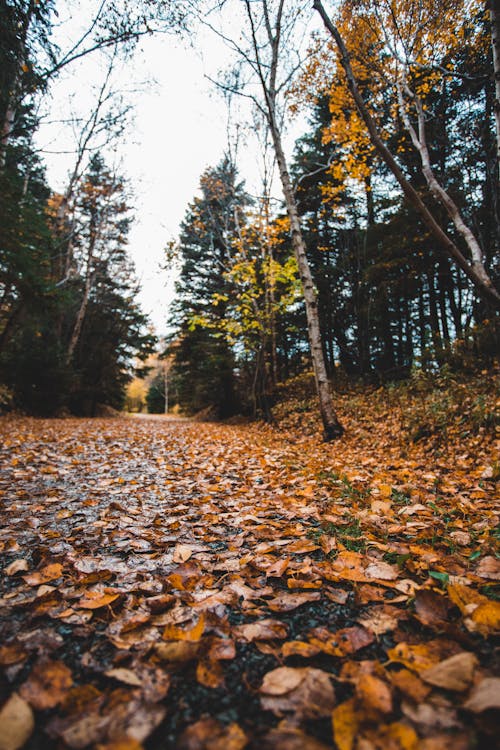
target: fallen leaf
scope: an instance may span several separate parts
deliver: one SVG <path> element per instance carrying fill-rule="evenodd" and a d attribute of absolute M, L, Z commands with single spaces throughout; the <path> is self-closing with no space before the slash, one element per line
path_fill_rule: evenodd
<path fill-rule="evenodd" d="M 481 680 L 472 690 L 467 700 L 462 707 L 473 713 L 481 713 L 487 710 L 500 708 L 500 677 L 486 677 Z"/>
<path fill-rule="evenodd" d="M 20 695 L 37 710 L 44 710 L 53 708 L 63 701 L 73 684 L 71 671 L 63 662 L 43 659 L 36 664 L 28 678 L 20 688 Z"/>
<path fill-rule="evenodd" d="M 249 642 L 260 640 L 266 640 L 283 639 L 287 637 L 288 629 L 286 625 L 280 621 L 269 619 L 265 619 L 252 623 L 238 625 L 233 628 L 233 632 L 237 640 L 241 640 Z"/>
<path fill-rule="evenodd" d="M 463 652 L 453 656 L 420 673 L 421 678 L 426 682 L 435 686 L 454 691 L 465 691 L 472 683 L 475 669 L 478 664 L 477 658 L 472 654 L 467 652 Z"/>
<path fill-rule="evenodd" d="M 35 724 L 33 712 L 29 704 L 21 697 L 17 693 L 13 693 L 0 710 L 0 750 L 20 750 L 26 743 L 31 736 L 34 730 Z"/>
<path fill-rule="evenodd" d="M 493 635 L 500 633 L 500 601 L 487 600 L 476 607 L 471 614 L 470 618 L 465 618 L 465 623 L 469 630 L 478 632 L 485 636 Z"/>
<path fill-rule="evenodd" d="M 177 544 L 174 550 L 173 555 L 173 562 L 178 563 L 183 563 L 187 561 L 191 557 L 193 553 L 193 549 L 187 545 L 181 544 Z"/>
<path fill-rule="evenodd" d="M 21 558 L 15 560 L 5 567 L 4 572 L 7 575 L 12 576 L 19 572 L 23 571 L 27 571 L 29 568 L 29 562 L 25 559 Z"/>
<path fill-rule="evenodd" d="M 278 716 L 282 716 L 287 713 L 293 713 L 297 718 L 314 719 L 329 716 L 335 704 L 335 695 L 329 675 L 324 671 L 308 667 L 300 668 L 279 667 L 264 676 L 264 680 L 260 689 L 262 709 L 271 711 Z"/>
<path fill-rule="evenodd" d="M 304 673 L 299 669 L 285 667 L 281 667 L 269 672 L 265 675 L 260 690 L 261 693 L 272 695 L 281 695 L 297 687 L 304 680 Z"/>
<path fill-rule="evenodd" d="M 318 592 L 309 592 L 287 593 L 284 592 L 280 594 L 275 598 L 268 601 L 267 605 L 269 609 L 276 612 L 289 611 L 293 610 L 307 603 L 320 600 L 322 595 Z"/>
<path fill-rule="evenodd" d="M 177 745 L 177 750 L 242 750 L 248 745 L 248 740 L 242 729 L 235 723 L 224 726 L 214 718 L 203 718 L 186 729 L 181 736 Z"/>
<path fill-rule="evenodd" d="M 416 592 L 414 604 L 417 618 L 423 625 L 434 627 L 441 627 L 449 622 L 449 616 L 450 604 L 445 596 L 429 589 L 421 589 Z"/>
<path fill-rule="evenodd" d="M 129 669 L 125 668 L 113 668 L 104 672 L 105 675 L 121 682 L 128 685 L 141 687 L 142 681 L 135 672 Z"/>
<path fill-rule="evenodd" d="M 332 713 L 332 720 L 333 736 L 338 750 L 353 750 L 360 723 L 360 713 L 357 708 L 355 699 L 351 698 L 335 707 Z"/>
<path fill-rule="evenodd" d="M 173 625 L 167 625 L 162 634 L 162 638 L 167 641 L 170 640 L 174 641 L 179 640 L 183 641 L 198 642 L 201 638 L 205 629 L 205 615 L 202 613 L 195 625 L 190 628 L 186 629 Z"/>
<path fill-rule="evenodd" d="M 79 600 L 77 604 L 79 608 L 92 610 L 107 606 L 117 599 L 121 594 L 112 594 L 95 591 L 89 591 L 85 597 Z"/>
<path fill-rule="evenodd" d="M 448 705 L 435 705 L 431 703 L 422 703 L 418 705 L 404 701 L 401 703 L 401 709 L 404 715 L 408 717 L 413 723 L 427 731 L 429 729 L 446 729 L 450 730 L 461 726 L 457 716 L 457 711 L 452 707 Z"/>
<path fill-rule="evenodd" d="M 291 656 L 300 656 L 304 658 L 310 658 L 320 653 L 320 649 L 317 647 L 309 643 L 301 641 L 289 641 L 284 643 L 282 647 L 281 652 L 284 658 Z"/>
<path fill-rule="evenodd" d="M 280 726 L 273 729 L 264 736 L 263 741 L 263 746 L 265 750 L 328 750 L 330 746 L 326 745 L 315 738 L 308 735 L 298 728 L 291 726 Z"/>
<path fill-rule="evenodd" d="M 365 628 L 377 636 L 396 629 L 400 619 L 406 618 L 406 613 L 390 605 L 383 605 L 381 606 L 375 606 L 369 609 L 364 616 L 358 619 L 358 622 Z"/>
<path fill-rule="evenodd" d="M 28 653 L 20 643 L 14 642 L 15 643 L 6 644 L 0 647 L 0 665 L 7 666 L 18 663 L 26 659 L 28 655 Z"/>
<path fill-rule="evenodd" d="M 176 642 L 161 643 L 155 644 L 155 652 L 161 660 L 174 663 L 182 663 L 190 661 L 196 658 L 198 654 L 200 646 L 200 642 L 180 641 L 174 641 Z"/>
<path fill-rule="evenodd" d="M 392 684 L 402 693 L 407 697 L 418 703 L 424 701 L 431 691 L 431 688 L 427 685 L 414 673 L 406 669 L 402 669 L 396 672 L 392 671 L 388 672 L 388 676 Z"/>
<path fill-rule="evenodd" d="M 361 675 L 356 685 L 356 695 L 364 708 L 368 710 L 385 714 L 391 713 L 392 709 L 392 696 L 389 686 L 384 681 L 373 675 L 369 674 Z"/>
<path fill-rule="evenodd" d="M 32 573 L 22 576 L 23 580 L 29 585 L 38 586 L 61 577 L 63 568 L 62 564 L 58 563 L 54 563 L 44 567 L 40 571 L 36 571 Z"/>
<path fill-rule="evenodd" d="M 219 661 L 207 658 L 203 658 L 198 662 L 196 670 L 196 678 L 199 684 L 211 688 L 218 688 L 224 684 L 224 673 Z"/>
<path fill-rule="evenodd" d="M 482 558 L 477 567 L 475 572 L 479 577 L 488 579 L 489 580 L 500 580 L 500 560 L 490 555 Z"/>
<path fill-rule="evenodd" d="M 403 641 L 387 651 L 388 656 L 391 661 L 400 663 L 411 669 L 420 673 L 432 668 L 445 658 L 453 655 L 457 652 L 458 648 L 453 642 L 445 641 L 436 640 L 421 644 L 409 644 Z"/>
<path fill-rule="evenodd" d="M 374 642 L 375 638 L 372 632 L 361 626 L 353 626 L 332 633 L 325 628 L 318 628 L 314 629 L 309 633 L 308 638 L 310 643 L 329 655 L 340 657 L 354 653 Z"/>
<path fill-rule="evenodd" d="M 274 563 L 267 567 L 265 571 L 266 577 L 281 577 L 288 568 L 290 563 L 290 559 L 285 557 L 286 558 L 280 558 L 274 562 Z"/>
<path fill-rule="evenodd" d="M 378 579 L 388 581 L 396 580 L 399 575 L 399 570 L 395 567 L 383 561 L 377 561 L 369 564 L 365 569 L 365 575 L 369 578 Z"/>

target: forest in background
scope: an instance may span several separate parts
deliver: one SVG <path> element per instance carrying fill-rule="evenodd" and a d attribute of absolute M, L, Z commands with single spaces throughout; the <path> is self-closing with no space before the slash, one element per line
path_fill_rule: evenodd
<path fill-rule="evenodd" d="M 270 418 L 282 382 L 310 369 L 310 314 L 316 310 L 326 373 L 336 388 L 357 382 L 379 384 L 446 369 L 467 374 L 492 366 L 499 350 L 498 300 L 500 216 L 498 198 L 498 132 L 495 125 L 494 9 L 475 2 L 390 3 L 345 0 L 336 13 L 336 30 L 349 51 L 348 59 L 338 51 L 334 36 L 317 32 L 309 38 L 301 66 L 279 46 L 293 41 L 304 15 L 323 8 L 322 3 L 244 3 L 250 53 L 232 45 L 263 85 L 263 93 L 247 92 L 244 66 L 237 64 L 223 82 L 229 99 L 243 94 L 254 103 L 255 129 L 261 133 L 261 159 L 267 166 L 259 195 L 250 194 L 240 173 L 237 148 L 230 138 L 226 155 L 201 175 L 199 191 L 188 207 L 178 241 L 167 248 L 167 263 L 178 272 L 177 295 L 170 316 L 171 333 L 162 370 L 150 388 L 148 404 L 151 411 L 164 411 L 167 379 L 170 406 L 223 419 L 239 413 Z M 33 137 L 37 126 L 37 102 L 62 64 L 50 41 L 56 3 L 4 2 L 0 4 L 2 18 L 0 104 L 2 122 L 0 231 L 1 235 L 0 373 L 3 405 L 36 414 L 95 414 L 105 405 L 121 408 L 134 357 L 146 359 L 156 343 L 136 302 L 137 282 L 126 252 L 132 200 L 129 186 L 92 144 L 97 131 L 119 140 L 122 124 L 115 109 L 105 110 L 110 92 L 105 90 L 81 132 L 76 164 L 63 196 L 50 191 Z M 146 3 L 134 19 L 116 12 L 99 20 L 96 44 L 116 54 L 131 54 L 132 44 L 156 22 L 180 29 L 184 4 Z M 278 146 L 284 126 L 298 111 L 308 117 L 308 130 L 297 141 L 287 167 L 290 187 L 285 206 L 271 191 L 275 158 L 284 181 Z M 304 301 L 304 273 L 295 247 L 296 229 L 289 201 L 296 206 L 310 277 L 311 299 Z M 406 189 L 370 131 L 370 122 L 399 166 Z M 429 207 L 442 238 L 418 206 Z M 274 63 L 285 72 L 280 84 L 272 75 Z M 350 74 L 362 104 L 356 103 Z M 203 10 L 204 3 L 186 3 L 193 8 Z"/>

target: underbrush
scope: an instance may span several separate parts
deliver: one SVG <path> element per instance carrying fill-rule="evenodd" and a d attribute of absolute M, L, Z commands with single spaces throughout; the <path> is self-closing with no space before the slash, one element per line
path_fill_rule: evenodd
<path fill-rule="evenodd" d="M 439 371 L 431 374 L 417 369 L 408 380 L 391 383 L 378 387 L 356 384 L 345 386 L 334 395 L 334 401 L 342 421 L 348 424 L 349 432 L 360 431 L 366 434 L 388 429 L 397 434 L 399 440 L 410 444 L 425 441 L 432 443 L 462 440 L 479 435 L 492 439 L 500 432 L 500 373 L 497 367 L 472 375 L 455 374 L 445 367 Z M 280 428 L 297 430 L 306 435 L 320 434 L 321 429 L 312 373 L 305 373 L 280 386 L 279 401 L 273 409 L 273 415 Z"/>

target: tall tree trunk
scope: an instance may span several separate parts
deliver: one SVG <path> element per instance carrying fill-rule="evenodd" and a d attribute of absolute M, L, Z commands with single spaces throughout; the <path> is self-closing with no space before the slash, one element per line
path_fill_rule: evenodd
<path fill-rule="evenodd" d="M 500 14 L 497 5 L 498 0 L 490 0 L 490 9 L 491 31 L 492 43 L 493 65 L 495 88 L 495 98 L 494 109 L 496 128 L 496 135 L 497 147 L 496 151 L 497 157 L 497 178 L 500 182 Z"/>
<path fill-rule="evenodd" d="M 267 38 L 267 48 L 270 53 L 270 62 L 264 64 L 261 57 L 263 48 L 257 39 L 254 15 L 251 6 L 251 0 L 245 0 L 247 15 L 250 23 L 254 58 L 252 67 L 257 74 L 260 82 L 265 103 L 260 110 L 265 112 L 273 144 L 288 215 L 290 223 L 292 243 L 302 285 L 308 328 L 308 335 L 319 405 L 324 431 L 324 439 L 328 441 L 340 437 L 344 430 L 338 419 L 334 409 L 330 383 L 328 379 L 318 314 L 317 294 L 307 257 L 305 243 L 302 234 L 294 190 L 292 186 L 282 142 L 281 130 L 278 124 L 276 104 L 278 86 L 277 79 L 281 41 L 284 0 L 280 0 L 276 13 L 274 30 L 272 27 L 267 0 L 263 1 L 262 7 Z"/>
<path fill-rule="evenodd" d="M 370 113 L 358 86 L 357 81 L 351 66 L 350 57 L 344 42 L 337 28 L 333 23 L 323 7 L 321 0 L 314 0 L 313 7 L 317 10 L 323 21 L 325 27 L 334 39 L 339 50 L 341 58 L 341 63 L 346 75 L 348 85 L 359 113 L 365 123 L 369 133 L 371 142 L 400 185 L 406 198 L 416 209 L 420 214 L 426 225 L 448 254 L 463 271 L 473 284 L 479 294 L 497 308 L 500 308 L 500 294 L 494 286 L 483 265 L 473 255 L 473 263 L 469 262 L 458 247 L 446 233 L 423 202 L 420 196 L 407 179 L 393 156 L 382 139 L 378 127 Z"/>
<path fill-rule="evenodd" d="M 274 117 L 274 113 L 270 112 L 270 126 L 288 215 L 290 222 L 292 243 L 299 271 L 305 303 L 310 347 L 314 373 L 324 431 L 324 436 L 327 441 L 340 437 L 343 433 L 343 428 L 338 419 L 334 410 L 331 390 L 327 373 L 321 337 L 318 310 L 317 295 L 308 260 L 299 220 L 295 197 L 288 170 L 280 136 Z"/>

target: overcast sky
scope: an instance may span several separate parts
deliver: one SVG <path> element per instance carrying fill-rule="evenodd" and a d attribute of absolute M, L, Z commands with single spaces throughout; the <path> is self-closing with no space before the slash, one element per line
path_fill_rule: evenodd
<path fill-rule="evenodd" d="M 197 35 L 195 46 L 172 34 L 144 38 L 132 60 L 119 66 L 115 78 L 117 86 L 134 105 L 133 121 L 113 157 L 132 186 L 135 220 L 130 236 L 129 252 L 135 264 L 142 288 L 139 301 L 160 334 L 166 330 L 168 306 L 173 297 L 174 274 L 162 269 L 165 245 L 178 236 L 179 227 L 189 203 L 196 194 L 200 176 L 207 167 L 216 165 L 223 156 L 228 144 L 227 105 L 210 79 L 229 63 L 230 55 L 223 42 L 206 29 Z M 73 162 L 74 135 L 68 127 L 54 120 L 63 120 L 72 113 L 83 115 L 90 110 L 93 93 L 104 75 L 104 61 L 98 54 L 66 69 L 52 86 L 50 99 L 45 100 L 45 112 L 38 137 L 47 167 L 49 183 L 54 190 L 63 191 Z M 62 49 L 85 28 L 94 0 L 85 3 L 69 2 L 73 14 L 61 12 L 59 28 L 54 31 Z M 251 133 L 240 142 L 238 164 L 251 192 L 258 190 L 261 156 Z M 242 101 L 235 108 L 248 106 Z"/>

